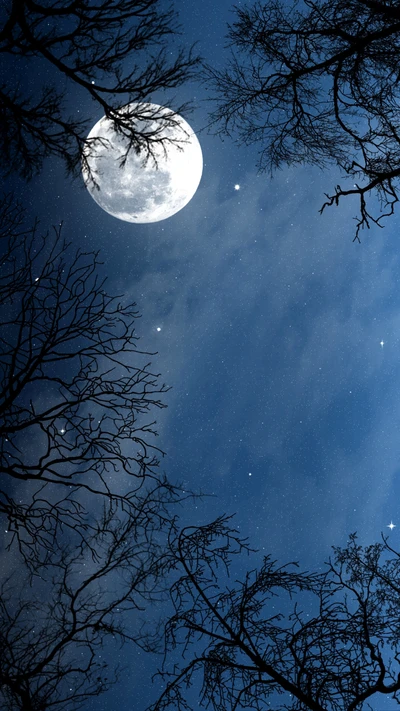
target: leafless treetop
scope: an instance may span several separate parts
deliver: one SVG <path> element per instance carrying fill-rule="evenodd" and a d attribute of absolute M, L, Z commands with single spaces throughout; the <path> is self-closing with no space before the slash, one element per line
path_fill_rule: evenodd
<path fill-rule="evenodd" d="M 182 573 L 170 591 L 175 611 L 165 626 L 165 662 L 156 680 L 164 682 L 164 690 L 151 711 L 165 711 L 170 708 L 186 711 L 194 707 L 192 700 L 198 695 L 203 706 L 219 711 L 225 708 L 261 711 L 273 708 L 277 711 L 350 711 L 378 708 L 380 700 L 390 696 L 396 704 L 400 702 L 400 628 L 399 624 L 400 556 L 384 538 L 382 543 L 363 548 L 352 534 L 345 549 L 335 548 L 332 560 L 316 573 L 300 572 L 297 564 L 280 565 L 268 555 L 261 566 L 240 577 L 233 575 L 232 557 L 243 551 L 243 543 L 227 518 L 222 518 L 207 526 L 185 528 L 174 541 L 175 556 Z"/>
<path fill-rule="evenodd" d="M 392 214 L 398 199 L 398 180 L 400 173 L 400 121 L 398 108 L 400 97 L 400 10 L 396 5 L 375 0 L 306 0 L 289 5 L 278 0 L 235 7 L 235 19 L 227 34 L 233 55 L 225 70 L 207 67 L 208 81 L 214 91 L 217 104 L 212 120 L 219 132 L 237 136 L 240 142 L 260 145 L 259 169 L 273 171 L 284 164 L 309 163 L 322 167 L 336 164 L 348 179 L 348 187 L 337 186 L 321 208 L 321 212 L 328 206 L 339 203 L 343 197 L 354 195 L 360 201 L 355 240 L 359 238 L 359 229 L 374 223 L 380 226 L 384 217 Z M 373 194 L 381 203 L 380 214 L 373 202 Z"/>
<path fill-rule="evenodd" d="M 155 411 L 164 408 L 163 395 L 168 389 L 151 366 L 152 354 L 140 351 L 135 327 L 139 315 L 134 303 L 127 304 L 106 292 L 98 270 L 98 255 L 74 250 L 63 240 L 60 226 L 44 234 L 36 223 L 33 228 L 24 227 L 21 209 L 7 196 L 0 206 L 2 221 L 0 240 L 2 255 L 0 263 L 0 511 L 8 517 L 9 536 L 17 536 L 22 547 L 41 544 L 50 549 L 62 524 L 83 531 L 86 525 L 84 513 L 90 500 L 95 508 L 103 499 L 134 508 L 136 497 L 146 482 L 159 484 L 162 479 L 158 466 L 163 453 L 155 444 L 156 430 Z"/>
<path fill-rule="evenodd" d="M 157 128 L 150 133 L 134 124 L 149 113 L 138 105 L 124 112 L 123 105 L 151 100 L 155 93 L 174 89 L 193 76 L 198 60 L 191 50 L 180 48 L 174 39 L 180 30 L 173 9 L 161 4 L 160 0 L 101 0 L 95 4 L 87 0 L 58 0 L 43 4 L 30 0 L 9 0 L 0 29 L 0 154 L 3 171 L 16 171 L 28 178 L 38 172 L 46 155 L 56 155 L 62 158 L 69 173 L 79 172 L 81 154 L 87 132 L 94 120 L 104 114 L 113 121 L 116 130 L 128 137 L 129 149 L 146 155 L 151 152 L 153 142 L 161 140 Z M 176 113 L 172 109 L 167 120 L 174 126 Z M 185 110 L 183 105 L 175 108 L 177 112 Z"/>

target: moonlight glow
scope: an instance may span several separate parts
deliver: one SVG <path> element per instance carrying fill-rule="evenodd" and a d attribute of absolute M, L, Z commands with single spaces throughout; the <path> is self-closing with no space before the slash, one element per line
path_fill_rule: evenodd
<path fill-rule="evenodd" d="M 140 131 L 152 132 L 158 129 L 160 137 L 173 140 L 174 143 L 153 144 L 155 159 L 150 157 L 146 161 L 143 155 L 137 155 L 134 150 L 129 151 L 125 164 L 120 164 L 126 153 L 127 139 L 122 135 L 116 133 L 110 120 L 104 117 L 94 126 L 88 135 L 88 139 L 101 138 L 102 142 L 87 143 L 84 150 L 86 160 L 97 186 L 91 180 L 87 166 L 83 165 L 82 171 L 86 187 L 95 201 L 108 213 L 122 220 L 137 223 L 147 223 L 160 221 L 173 215 L 186 206 L 195 193 L 201 179 L 203 164 L 201 147 L 195 134 L 187 122 L 180 116 L 174 117 L 177 122 L 175 126 L 161 125 L 163 115 L 170 113 L 169 109 L 153 104 L 143 104 L 139 107 L 144 113 L 144 118 L 135 122 Z M 126 107 L 127 111 L 132 108 L 132 104 Z M 156 121 L 154 115 L 162 116 Z"/>

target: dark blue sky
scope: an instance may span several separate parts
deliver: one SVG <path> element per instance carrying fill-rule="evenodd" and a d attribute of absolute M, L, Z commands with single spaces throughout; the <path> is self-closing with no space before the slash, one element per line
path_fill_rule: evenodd
<path fill-rule="evenodd" d="M 282 556 L 304 560 L 306 564 L 326 556 L 331 544 L 344 543 L 350 531 L 357 530 L 363 542 L 375 541 L 391 519 L 396 523 L 396 484 L 398 461 L 398 361 L 399 259 L 396 247 L 396 216 L 388 221 L 385 229 L 362 234 L 362 245 L 352 243 L 355 206 L 349 202 L 318 215 L 323 194 L 335 183 L 335 175 L 306 167 L 280 171 L 272 181 L 254 170 L 255 151 L 241 149 L 205 134 L 200 135 L 206 165 L 198 192 L 187 207 L 167 221 L 146 225 L 131 225 L 117 220 L 101 210 L 82 186 L 65 181 L 54 166 L 60 195 L 58 202 L 49 188 L 42 192 L 41 212 L 49 222 L 63 216 L 65 234 L 83 248 L 100 248 L 110 288 L 136 301 L 143 316 L 138 328 L 144 348 L 159 351 L 154 365 L 172 389 L 166 398 L 170 408 L 159 415 L 160 446 L 168 453 L 164 463 L 168 475 L 216 496 L 198 509 L 199 520 L 223 512 L 237 512 L 237 524 L 260 546 Z M 195 128 L 204 116 L 202 109 L 190 121 Z M 45 170 L 39 182 L 44 186 L 47 178 Z"/>
<path fill-rule="evenodd" d="M 47 226 L 63 218 L 65 236 L 84 249 L 100 249 L 110 289 L 136 301 L 143 316 L 138 326 L 143 348 L 158 351 L 154 366 L 172 388 L 165 399 L 169 407 L 158 416 L 159 444 L 167 453 L 164 468 L 170 478 L 215 496 L 182 513 L 184 522 L 205 522 L 222 513 L 236 513 L 236 524 L 254 547 L 283 561 L 299 560 L 304 568 L 323 564 L 333 545 L 345 545 L 349 533 L 357 530 L 361 544 L 376 542 L 391 520 L 399 526 L 389 536 L 397 548 L 400 525 L 399 499 L 400 401 L 399 337 L 400 333 L 400 212 L 385 223 L 385 229 L 361 233 L 361 245 L 353 243 L 356 204 L 349 200 L 318 215 L 325 193 L 331 191 L 339 175 L 306 167 L 281 170 L 273 179 L 256 173 L 257 148 L 241 148 L 201 131 L 208 119 L 204 88 L 191 84 L 179 91 L 179 100 L 198 99 L 199 106 L 187 119 L 200 138 L 205 166 L 200 187 L 189 205 L 167 221 L 141 226 L 122 222 L 102 211 L 79 182 L 71 183 L 56 162 L 48 162 L 40 177 L 20 192 L 28 207 Z M 230 1 L 177 4 L 187 42 L 199 40 L 198 50 L 208 61 L 223 62 L 224 28 L 229 18 Z M 149 672 L 148 664 L 129 656 L 130 682 L 92 708 L 125 708 L 142 709 L 147 695 L 147 681 L 142 693 L 139 678 Z"/>

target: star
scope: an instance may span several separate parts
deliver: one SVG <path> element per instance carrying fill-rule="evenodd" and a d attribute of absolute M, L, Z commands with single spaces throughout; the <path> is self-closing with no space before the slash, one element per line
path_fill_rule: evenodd
<path fill-rule="evenodd" d="M 380 346 L 383 348 L 385 342 L 382 340 L 381 339 Z"/>
<path fill-rule="evenodd" d="M 240 190 L 240 186 L 239 184 L 235 184 L 234 187 L 235 190 L 238 191 Z"/>
<path fill-rule="evenodd" d="M 60 434 L 63 434 L 61 435 L 65 434 L 66 430 L 63 428 L 61 429 L 60 430 Z"/>
<path fill-rule="evenodd" d="M 394 527 L 395 529 L 396 525 L 391 522 L 391 523 L 386 526 L 389 527 L 391 530 L 392 531 Z"/>
<path fill-rule="evenodd" d="M 158 326 L 157 328 L 156 326 L 156 331 L 159 332 L 162 330 L 160 326 Z"/>

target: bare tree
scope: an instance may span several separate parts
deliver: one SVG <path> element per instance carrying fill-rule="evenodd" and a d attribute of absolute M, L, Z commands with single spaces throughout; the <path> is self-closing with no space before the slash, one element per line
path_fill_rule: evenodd
<path fill-rule="evenodd" d="M 76 252 L 62 238 L 60 226 L 43 235 L 36 223 L 32 229 L 24 227 L 22 209 L 7 196 L 0 205 L 1 222 L 0 245 L 2 252 L 0 263 L 0 512 L 7 517 L 9 539 L 16 538 L 28 557 L 43 546 L 45 551 L 54 545 L 60 526 L 83 531 L 88 524 L 84 511 L 98 507 L 97 500 L 102 499 L 134 509 L 137 494 L 146 481 L 162 481 L 157 468 L 163 451 L 156 447 L 154 410 L 165 408 L 162 397 L 168 389 L 152 369 L 150 359 L 154 355 L 139 350 L 135 326 L 139 315 L 134 303 L 126 304 L 105 291 L 97 254 Z M 166 493 L 173 490 L 164 478 Z"/>
<path fill-rule="evenodd" d="M 177 47 L 175 39 L 180 30 L 174 12 L 157 0 L 102 0 L 94 4 L 86 0 L 60 0 L 42 4 L 33 0 L 10 0 L 0 31 L 0 64 L 2 78 L 0 84 L 0 151 L 2 170 L 9 172 L 16 171 L 27 179 L 39 171 L 45 157 L 55 155 L 62 158 L 69 172 L 78 173 L 82 150 L 92 114 L 89 102 L 113 121 L 115 129 L 126 136 L 127 149 L 143 153 L 144 157 L 151 153 L 153 144 L 162 140 L 158 113 L 137 105 L 123 110 L 124 105 L 147 102 L 158 92 L 177 88 L 194 75 L 198 59 L 192 51 Z M 170 126 L 176 125 L 176 112 L 172 110 L 163 120 Z M 34 92 L 29 90 L 29 84 L 17 78 L 36 76 Z M 148 125 L 138 122 L 151 118 L 157 120 L 149 132 Z M 85 110 L 66 108 L 73 102 Z M 42 86 L 38 89 L 36 79 L 43 75 Z M 177 108 L 178 113 L 188 107 L 184 105 Z"/>
<path fill-rule="evenodd" d="M 242 582 L 230 580 L 228 576 L 233 554 L 239 553 L 245 546 L 227 519 L 221 518 L 209 526 L 184 529 L 174 542 L 175 556 L 183 574 L 170 591 L 175 611 L 165 627 L 166 658 L 163 670 L 159 674 L 166 684 L 160 699 L 152 706 L 153 711 L 163 711 L 169 708 L 187 710 L 201 705 L 213 709 L 256 709 L 331 711 L 353 711 L 374 706 L 385 696 L 400 702 L 400 557 L 384 537 L 382 543 L 363 548 L 358 545 L 355 534 L 351 534 L 346 548 L 334 548 L 333 558 L 319 573 L 297 572 L 297 564 L 278 565 L 267 556 L 260 569 L 248 573 Z"/>
<path fill-rule="evenodd" d="M 337 186 L 322 206 L 321 213 L 327 206 L 338 205 L 345 196 L 357 196 L 359 204 L 355 239 L 359 240 L 359 231 L 373 223 L 381 227 L 383 218 L 393 214 L 398 199 L 400 168 L 400 121 L 398 109 L 400 94 L 400 11 L 397 6 L 377 0 L 305 0 L 289 5 L 279 0 L 269 0 L 246 7 L 239 5 L 235 8 L 236 20 L 230 27 L 228 35 L 233 54 L 226 70 L 207 67 L 208 84 L 216 91 L 217 108 L 211 117 L 221 134 L 237 134 L 239 142 L 260 144 L 259 169 L 272 171 L 285 164 L 308 163 L 322 167 L 336 163 L 348 180 L 348 187 Z M 379 199 L 380 209 L 374 204 L 373 195 Z"/>
<path fill-rule="evenodd" d="M 121 514 L 106 508 L 99 520 L 96 528 L 78 547 L 64 539 L 57 564 L 48 566 L 36 565 L 35 576 L 10 575 L 1 585 L 0 606 L 0 706 L 3 711 L 44 711 L 48 709 L 74 711 L 109 689 L 120 677 L 123 668 L 117 662 L 122 644 L 128 642 L 140 648 L 152 644 L 143 618 L 150 602 L 164 598 L 164 576 L 168 571 L 168 559 L 164 556 L 162 543 L 169 528 L 163 517 L 164 494 L 155 488 L 138 498 L 135 516 Z"/>

